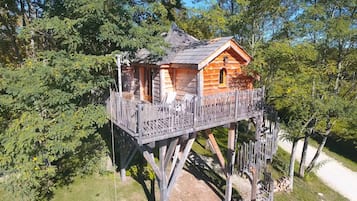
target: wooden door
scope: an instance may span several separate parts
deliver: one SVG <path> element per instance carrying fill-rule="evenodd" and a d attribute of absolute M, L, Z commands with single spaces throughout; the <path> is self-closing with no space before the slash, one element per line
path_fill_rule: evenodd
<path fill-rule="evenodd" d="M 152 78 L 153 72 L 152 68 L 147 68 L 143 67 L 141 68 L 140 69 L 140 73 L 141 81 L 142 91 L 141 89 L 142 95 L 142 100 L 149 101 L 147 102 L 152 102 Z"/>

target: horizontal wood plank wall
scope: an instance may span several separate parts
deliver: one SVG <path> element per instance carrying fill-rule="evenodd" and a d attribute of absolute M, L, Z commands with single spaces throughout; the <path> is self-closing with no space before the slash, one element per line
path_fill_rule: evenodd
<path fill-rule="evenodd" d="M 180 100 L 181 100 L 186 93 L 195 94 L 196 94 L 197 79 L 196 75 L 197 76 L 198 71 L 193 69 L 181 68 L 182 69 L 178 68 L 175 71 L 175 87 L 177 94 L 177 99 Z"/>
<path fill-rule="evenodd" d="M 168 92 L 173 92 L 175 87 L 175 85 L 174 80 L 175 82 L 174 75 L 174 69 L 170 68 L 161 68 L 160 71 L 162 71 L 162 75 L 164 76 L 163 81 L 164 86 L 162 87 L 163 91 L 162 97 L 164 97 L 166 96 Z"/>
<path fill-rule="evenodd" d="M 241 67 L 242 60 L 240 56 L 236 52 L 231 49 L 227 49 L 227 50 L 223 52 L 218 56 L 204 68 L 203 75 L 203 95 L 209 95 L 217 93 L 226 92 L 236 89 L 242 89 L 240 90 L 249 89 L 253 89 L 253 78 L 249 76 L 243 75 Z M 225 86 L 220 86 L 219 81 L 220 70 L 225 67 L 227 74 L 227 81 Z M 224 64 L 224 59 L 226 56 L 228 60 L 226 64 Z"/>
<path fill-rule="evenodd" d="M 135 99 L 139 100 L 140 98 L 140 83 L 139 68 L 137 67 L 133 67 L 134 69 L 134 83 L 135 81 L 134 85 L 133 92 Z"/>
<path fill-rule="evenodd" d="M 152 74 L 153 79 L 152 86 L 153 84 L 152 99 L 153 103 L 159 103 L 161 102 L 160 89 L 160 78 L 159 69 L 155 68 L 154 70 L 153 68 L 153 76 Z"/>

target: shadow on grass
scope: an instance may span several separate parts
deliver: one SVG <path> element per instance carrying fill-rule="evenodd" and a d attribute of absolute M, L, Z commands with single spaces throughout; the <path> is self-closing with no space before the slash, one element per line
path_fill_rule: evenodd
<path fill-rule="evenodd" d="M 210 167 L 207 164 L 196 152 L 192 151 L 191 152 L 186 162 L 186 166 L 184 169 L 193 175 L 198 179 L 203 180 L 223 201 L 224 199 L 225 189 L 226 185 L 226 181 Z M 240 200 L 242 199 L 238 192 L 234 189 L 232 189 L 232 200 Z"/>

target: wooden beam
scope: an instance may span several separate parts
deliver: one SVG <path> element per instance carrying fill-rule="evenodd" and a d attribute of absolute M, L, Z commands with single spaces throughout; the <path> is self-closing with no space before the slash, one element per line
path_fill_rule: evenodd
<path fill-rule="evenodd" d="M 116 55 L 116 59 L 118 74 L 118 92 L 120 97 L 122 97 L 122 85 L 121 70 L 121 59 L 119 54 Z"/>
<path fill-rule="evenodd" d="M 181 143 L 177 144 L 175 150 L 172 163 L 171 168 L 169 173 L 170 177 L 169 175 L 170 179 L 173 172 L 175 168 L 175 166 L 177 162 L 179 154 L 180 154 L 181 144 L 179 144 Z"/>
<path fill-rule="evenodd" d="M 227 163 L 226 168 L 227 166 L 226 173 L 226 182 L 225 197 L 225 201 L 231 201 L 232 193 L 232 179 L 234 164 L 235 155 L 236 135 L 235 130 L 236 132 L 236 123 L 231 123 L 228 132 L 228 136 L 227 149 L 228 147 L 227 154 Z"/>
<path fill-rule="evenodd" d="M 174 138 L 176 139 L 171 140 L 165 157 L 165 163 L 164 161 L 165 167 L 166 168 L 168 164 L 171 159 L 173 154 L 175 151 L 176 146 L 178 142 L 179 138 Z"/>
<path fill-rule="evenodd" d="M 168 196 L 172 190 L 177 178 L 180 174 L 182 170 L 186 160 L 192 147 L 194 141 L 195 141 L 197 133 L 193 133 L 187 141 L 188 142 L 181 142 L 186 144 L 181 157 L 177 165 L 176 165 L 172 175 L 169 180 L 168 188 L 167 190 Z M 175 165 L 174 163 L 173 165 Z"/>
<path fill-rule="evenodd" d="M 254 168 L 253 166 L 251 170 L 252 176 L 252 181 L 251 196 L 251 200 L 254 201 L 256 200 L 257 192 L 258 188 L 257 187 L 257 183 L 259 179 L 260 171 L 260 155 L 259 157 L 260 148 L 261 140 L 260 142 L 261 129 L 263 121 L 262 116 L 263 115 L 259 115 L 255 117 L 255 131 L 256 129 L 255 135 L 255 139 L 256 141 L 254 147 L 256 154 L 255 154 L 257 158 L 256 159 L 256 164 Z"/>
<path fill-rule="evenodd" d="M 165 142 L 161 142 L 159 146 L 159 170 L 162 176 L 163 177 L 159 180 L 160 192 L 160 201 L 166 201 L 168 200 L 167 185 L 167 180 L 165 168 L 165 158 L 167 146 Z"/>
<path fill-rule="evenodd" d="M 210 141 L 210 145 L 212 145 L 212 149 L 214 150 L 216 155 L 218 159 L 218 161 L 223 171 L 224 170 L 225 172 L 225 160 L 219 147 L 212 132 L 211 133 L 211 129 L 207 129 L 206 131 L 205 129 L 205 134 L 209 141 Z"/>
<path fill-rule="evenodd" d="M 159 168 L 155 162 L 153 155 L 147 150 L 145 150 L 144 149 L 143 154 L 144 157 L 147 161 L 152 167 L 155 173 L 157 178 L 160 180 L 162 180 L 162 176 Z"/>

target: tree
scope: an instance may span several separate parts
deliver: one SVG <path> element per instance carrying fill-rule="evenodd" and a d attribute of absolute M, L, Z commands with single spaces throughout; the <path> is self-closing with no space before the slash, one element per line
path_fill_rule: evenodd
<path fill-rule="evenodd" d="M 8 35 L 22 42 L 15 44 L 25 50 L 21 57 L 26 59 L 15 58 L 10 51 L 8 58 L 13 58 L 5 65 L 0 66 L 0 122 L 0 173 L 6 175 L 7 188 L 20 198 L 27 200 L 42 200 L 49 199 L 56 185 L 70 181 L 73 176 L 84 173 L 89 173 L 99 169 L 98 161 L 106 151 L 101 135 L 100 130 L 107 122 L 107 118 L 104 107 L 105 99 L 108 95 L 108 89 L 113 82 L 114 53 L 125 52 L 132 54 L 137 50 L 144 47 L 160 55 L 160 49 L 165 45 L 160 35 L 167 21 L 161 21 L 160 6 L 151 5 L 149 12 L 142 12 L 142 5 L 129 1 L 99 1 L 80 0 L 76 1 L 16 1 L 12 9 L 20 9 L 19 14 L 13 19 L 25 19 L 18 16 L 32 16 L 37 13 L 31 20 L 25 20 L 26 26 L 10 23 L 17 31 Z M 26 3 L 26 14 L 21 13 L 22 3 Z M 36 9 L 30 7 L 36 5 Z"/>

